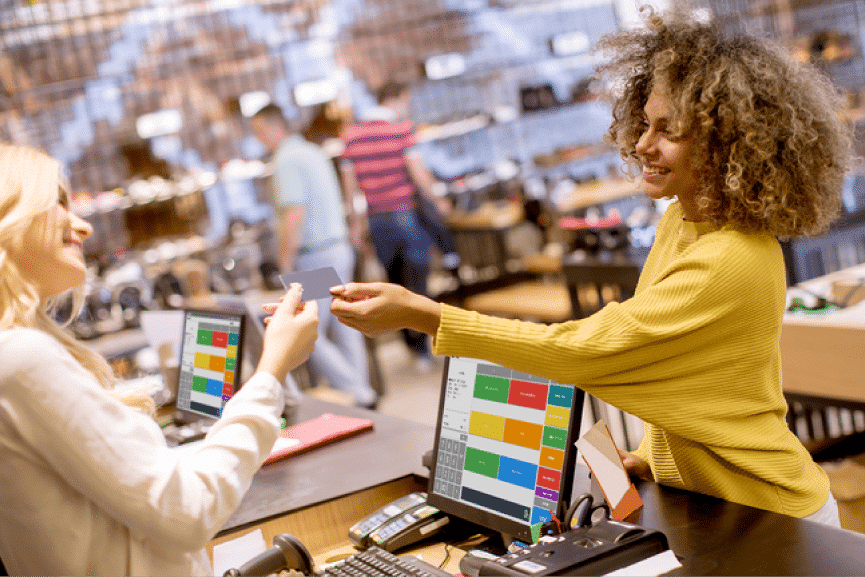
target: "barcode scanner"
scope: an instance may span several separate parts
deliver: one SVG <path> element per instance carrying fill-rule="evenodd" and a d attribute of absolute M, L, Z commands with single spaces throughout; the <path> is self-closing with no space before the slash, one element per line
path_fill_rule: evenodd
<path fill-rule="evenodd" d="M 285 533 L 274 536 L 273 541 L 274 546 L 237 568 L 228 569 L 222 577 L 264 576 L 276 573 L 284 569 L 294 569 L 310 576 L 313 572 L 313 562 L 312 557 L 304 545 L 296 538 L 290 534 Z"/>

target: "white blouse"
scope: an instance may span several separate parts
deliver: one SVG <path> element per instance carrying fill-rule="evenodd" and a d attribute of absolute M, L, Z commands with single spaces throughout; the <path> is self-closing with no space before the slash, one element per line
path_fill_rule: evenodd
<path fill-rule="evenodd" d="M 283 390 L 275 377 L 266 373 L 255 374 L 226 405 L 222 416 L 197 448 L 169 448 L 157 422 L 112 398 L 55 338 L 41 331 L 18 328 L 0 332 L 0 556 L 9 574 L 76 575 L 212 575 L 205 546 L 233 513 L 278 436 Z"/>

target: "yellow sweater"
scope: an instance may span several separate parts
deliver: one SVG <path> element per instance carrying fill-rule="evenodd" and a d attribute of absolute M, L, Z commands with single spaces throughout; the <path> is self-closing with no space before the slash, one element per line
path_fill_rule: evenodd
<path fill-rule="evenodd" d="M 480 358 L 563 383 L 572 383 L 601 399 L 646 421 L 646 435 L 637 453 L 648 461 L 657 482 L 801 518 L 823 506 L 829 495 L 828 478 L 785 424 L 786 406 L 781 387 L 779 341 L 786 289 L 783 259 L 778 243 L 772 236 L 743 234 L 727 227 L 715 231 L 708 224 L 684 222 L 680 205 L 674 202 L 660 221 L 655 244 L 644 266 L 635 296 L 624 303 L 612 303 L 588 318 L 549 326 L 486 316 L 445 305 L 435 343 L 435 354 Z"/>

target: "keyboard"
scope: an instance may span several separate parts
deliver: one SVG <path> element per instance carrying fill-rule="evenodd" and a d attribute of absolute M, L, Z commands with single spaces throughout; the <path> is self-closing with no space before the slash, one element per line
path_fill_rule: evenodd
<path fill-rule="evenodd" d="M 373 546 L 366 550 L 356 553 L 344 560 L 327 567 L 323 573 L 316 573 L 320 577 L 354 577 L 358 576 L 371 577 L 453 577 L 452 574 L 412 556 L 403 556 L 399 557 L 380 548 Z"/>

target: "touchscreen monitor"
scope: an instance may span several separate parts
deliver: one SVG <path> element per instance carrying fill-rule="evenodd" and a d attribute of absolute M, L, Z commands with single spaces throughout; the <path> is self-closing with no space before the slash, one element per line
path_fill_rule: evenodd
<path fill-rule="evenodd" d="M 244 314 L 221 312 L 185 309 L 181 347 L 178 389 L 176 408 L 188 416 L 196 415 L 200 417 L 218 419 L 225 404 L 231 398 L 240 384 L 240 370 L 242 359 L 244 328 Z"/>
<path fill-rule="evenodd" d="M 574 444 L 579 431 L 584 392 L 576 387 L 512 370 L 486 361 L 462 357 L 448 357 L 445 363 L 427 502 L 443 511 L 520 540 L 532 542 L 532 524 L 548 522 L 553 514 L 562 519 L 570 499 L 576 451 Z"/>

